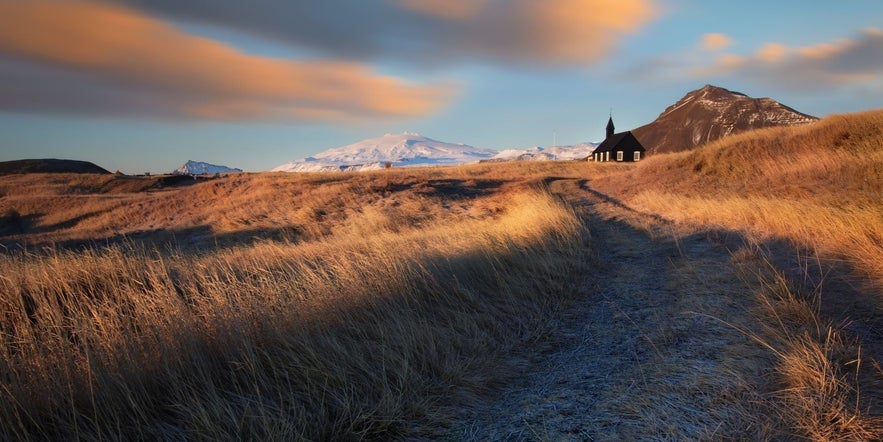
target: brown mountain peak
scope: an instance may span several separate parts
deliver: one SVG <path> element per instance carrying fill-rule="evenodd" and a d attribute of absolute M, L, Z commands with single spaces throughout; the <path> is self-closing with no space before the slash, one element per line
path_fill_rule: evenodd
<path fill-rule="evenodd" d="M 649 153 L 660 153 L 687 150 L 732 134 L 764 127 L 804 124 L 816 121 L 816 117 L 801 113 L 770 98 L 755 98 L 717 86 L 706 84 L 702 88 L 689 92 L 682 98 L 667 108 L 653 122 L 633 130 L 634 134 L 647 149 Z"/>
<path fill-rule="evenodd" d="M 710 98 L 721 100 L 745 98 L 751 98 L 746 95 L 747 94 L 708 84 L 695 91 L 688 93 L 688 95 L 693 94 L 699 95 Z"/>

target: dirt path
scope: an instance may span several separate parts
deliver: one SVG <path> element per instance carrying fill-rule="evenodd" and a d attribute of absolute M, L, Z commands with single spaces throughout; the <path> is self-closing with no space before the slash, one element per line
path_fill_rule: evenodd
<path fill-rule="evenodd" d="M 599 265 L 583 284 L 584 297 L 556 325 L 555 343 L 545 353 L 531 355 L 532 366 L 516 384 L 502 392 L 492 403 L 466 412 L 462 424 L 451 435 L 451 440 L 686 440 L 755 439 L 764 437 L 763 411 L 755 405 L 764 386 L 757 384 L 771 364 L 768 354 L 757 344 L 718 319 L 749 328 L 752 320 L 743 308 L 753 296 L 747 286 L 732 272 L 731 253 L 715 239 L 705 234 L 676 238 L 665 223 L 630 211 L 594 192 L 579 180 L 562 180 L 551 183 L 552 191 L 564 197 L 584 213 L 599 255 Z"/>

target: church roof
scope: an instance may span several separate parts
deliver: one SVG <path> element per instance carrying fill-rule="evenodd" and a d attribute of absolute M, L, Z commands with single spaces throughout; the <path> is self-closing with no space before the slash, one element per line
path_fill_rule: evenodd
<path fill-rule="evenodd" d="M 645 149 L 633 134 L 629 131 L 611 135 L 604 140 L 593 152 L 594 153 L 610 152 L 619 150 L 628 151 L 645 151 Z"/>

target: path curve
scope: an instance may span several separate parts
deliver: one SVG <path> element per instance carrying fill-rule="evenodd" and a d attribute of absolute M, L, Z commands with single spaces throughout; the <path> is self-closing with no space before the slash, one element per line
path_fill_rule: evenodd
<path fill-rule="evenodd" d="M 464 410 L 462 419 L 450 434 L 450 440 L 508 441 L 513 440 L 682 440 L 765 439 L 760 397 L 768 386 L 757 384 L 773 363 L 763 348 L 724 322 L 751 329 L 751 318 L 744 308 L 753 300 L 751 291 L 734 272 L 731 254 L 713 235 L 699 234 L 678 238 L 664 221 L 633 212 L 591 189 L 585 181 L 565 179 L 550 182 L 550 189 L 573 205 L 586 218 L 600 262 L 581 284 L 581 299 L 556 323 L 552 346 L 545 352 L 530 355 L 532 365 L 517 382 L 502 391 L 494 400 L 477 408 Z"/>

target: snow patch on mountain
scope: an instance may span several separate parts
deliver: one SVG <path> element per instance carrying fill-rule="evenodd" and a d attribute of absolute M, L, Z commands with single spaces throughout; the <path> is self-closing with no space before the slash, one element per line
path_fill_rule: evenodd
<path fill-rule="evenodd" d="M 555 146 L 544 148 L 539 146 L 526 149 L 510 149 L 502 150 L 491 159 L 497 161 L 510 161 L 514 160 L 525 161 L 558 161 L 581 160 L 587 158 L 599 144 L 588 142 L 573 145 Z"/>
<path fill-rule="evenodd" d="M 450 165 L 472 163 L 492 158 L 497 152 L 493 150 L 481 149 L 463 144 L 456 144 L 439 141 L 414 133 L 405 133 L 399 134 L 388 134 L 322 152 L 313 156 L 294 160 L 272 169 L 270 171 L 301 172 L 355 171 L 383 169 L 388 162 L 393 167 Z"/>
<path fill-rule="evenodd" d="M 189 160 L 183 165 L 174 171 L 173 174 L 178 175 L 197 175 L 210 174 L 233 173 L 242 172 L 242 169 L 229 167 L 220 165 L 215 165 L 208 163 Z"/>

